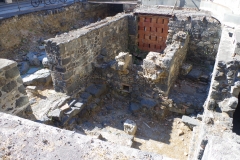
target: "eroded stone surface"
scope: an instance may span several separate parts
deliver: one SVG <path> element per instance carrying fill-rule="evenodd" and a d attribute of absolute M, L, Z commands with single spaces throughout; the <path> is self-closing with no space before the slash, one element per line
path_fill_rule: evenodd
<path fill-rule="evenodd" d="M 170 158 L 152 153 L 144 152 L 139 150 L 117 145 L 112 143 L 106 142 L 88 137 L 80 134 L 75 133 L 71 131 L 64 130 L 49 126 L 37 123 L 24 119 L 1 113 L 0 114 L 0 139 L 1 141 L 0 146 L 2 149 L 0 158 L 7 159 L 13 159 L 17 157 L 21 159 L 88 159 L 115 159 L 119 158 L 134 159 L 145 159 L 151 157 L 151 159 L 162 160 L 170 160 Z"/>

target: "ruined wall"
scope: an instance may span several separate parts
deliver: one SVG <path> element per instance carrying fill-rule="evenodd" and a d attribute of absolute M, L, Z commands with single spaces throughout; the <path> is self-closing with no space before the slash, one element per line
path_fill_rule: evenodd
<path fill-rule="evenodd" d="M 19 71 L 17 67 L 17 63 L 13 61 L 5 59 L 0 59 L 0 112 L 4 112 L 10 114 L 21 116 L 24 116 L 27 111 L 28 113 L 29 101 L 27 94 L 23 85 L 22 79 L 21 79 Z"/>
<path fill-rule="evenodd" d="M 106 61 L 112 59 L 121 51 L 126 51 L 128 42 L 127 39 L 128 32 L 127 19 L 127 15 L 116 15 L 118 16 L 108 18 L 99 22 L 90 25 L 83 28 L 66 33 L 46 41 L 46 50 L 48 58 L 50 62 L 52 72 L 51 73 L 54 85 L 55 90 L 68 93 L 72 93 L 78 89 L 86 86 L 88 76 L 91 75 L 93 62 L 105 60 Z"/>
<path fill-rule="evenodd" d="M 189 15 L 187 14 L 183 16 L 182 15 L 178 16 L 176 13 L 175 17 L 171 18 L 169 22 L 169 35 L 167 41 L 167 43 L 171 43 L 174 33 L 178 32 L 179 31 L 183 31 L 187 32 L 190 36 L 189 46 L 188 51 L 188 56 L 187 58 L 192 61 L 193 60 L 199 63 L 203 63 L 207 60 L 214 61 L 216 56 L 219 44 L 221 32 L 221 26 L 219 22 L 215 19 L 211 17 L 200 15 Z"/>
<path fill-rule="evenodd" d="M 186 56 L 189 39 L 189 38 L 185 32 L 180 31 L 174 35 L 174 39 L 172 44 L 168 45 L 163 54 L 157 53 L 154 54 L 156 55 L 147 55 L 146 59 L 143 60 L 144 77 L 148 78 L 157 83 L 159 92 L 165 96 L 167 96 L 172 85 L 175 81 L 178 76 L 180 67 L 185 59 Z"/>
<path fill-rule="evenodd" d="M 189 38 L 186 33 L 182 32 L 178 32 L 175 39 L 173 43 L 169 45 L 163 53 L 153 52 L 149 52 L 147 56 L 143 61 L 143 65 L 132 64 L 132 55 L 128 53 L 120 53 L 116 56 L 114 60 L 102 63 L 98 63 L 98 65 L 95 65 L 95 69 L 89 80 L 93 83 L 99 84 L 106 83 L 112 92 L 119 94 L 128 95 L 131 99 L 131 103 L 129 104 L 130 110 L 136 114 L 138 112 L 143 111 L 154 117 L 162 118 L 165 116 L 166 108 L 169 109 L 171 102 L 166 98 L 171 87 L 173 83 L 176 79 L 183 61 L 184 61 L 187 51 Z"/>
<path fill-rule="evenodd" d="M 207 15 L 199 13 L 186 13 L 184 14 L 176 12 L 173 17 L 169 19 L 168 27 L 169 25 L 168 35 L 167 39 L 166 44 L 171 44 L 174 37 L 173 37 L 177 32 L 182 31 L 187 32 L 190 37 L 188 50 L 188 54 L 187 59 L 192 61 L 193 60 L 199 63 L 203 63 L 207 60 L 208 61 L 214 61 L 216 56 L 219 44 L 221 32 L 221 24 L 215 19 Z M 145 58 L 146 54 L 141 52 L 138 48 L 137 43 L 137 35 L 138 37 L 137 28 L 137 21 L 138 15 L 130 15 L 129 18 L 129 49 L 132 54 L 138 57 Z M 167 16 L 170 11 L 164 15 L 164 13 L 158 15 L 160 16 Z M 141 10 L 139 12 L 141 15 Z M 158 12 L 156 11 L 155 15 Z"/>
<path fill-rule="evenodd" d="M 55 9 L 36 12 L 31 13 L 0 20 L 0 31 L 1 29 L 0 35 L 1 39 L 0 40 L 0 57 L 5 58 L 13 58 L 9 56 L 12 54 L 11 50 L 18 48 L 19 52 L 25 52 L 26 49 L 33 48 L 27 44 L 33 45 L 33 43 L 41 38 L 50 37 L 48 36 L 54 35 L 74 29 L 78 28 L 101 19 L 105 18 L 108 13 L 108 5 L 104 4 L 105 5 L 100 5 L 75 3 L 75 4 L 65 7 Z"/>

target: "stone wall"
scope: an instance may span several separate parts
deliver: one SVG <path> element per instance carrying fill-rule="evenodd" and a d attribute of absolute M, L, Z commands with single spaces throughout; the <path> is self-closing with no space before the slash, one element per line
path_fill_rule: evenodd
<path fill-rule="evenodd" d="M 143 60 L 143 64 L 144 76 L 149 79 L 153 81 L 158 83 L 159 88 L 157 89 L 165 96 L 167 96 L 172 85 L 175 81 L 178 76 L 180 67 L 181 67 L 183 62 L 185 59 L 187 51 L 189 39 L 186 32 L 180 31 L 174 35 L 174 39 L 172 44 L 168 45 L 163 54 L 153 55 L 147 55 L 146 59 Z"/>
<path fill-rule="evenodd" d="M 0 35 L 1 39 L 0 40 L 0 57 L 5 58 L 12 59 L 11 55 L 13 54 L 12 50 L 17 48 L 19 52 L 26 52 L 25 49 L 33 49 L 34 43 L 33 41 L 37 41 L 42 38 L 46 38 L 52 37 L 58 34 L 74 29 L 79 28 L 93 22 L 97 21 L 97 20 L 105 18 L 108 13 L 108 5 L 104 4 L 97 5 L 91 4 L 86 3 L 86 4 L 79 3 L 75 3 L 75 4 L 55 9 L 34 12 L 0 20 L 0 31 L 1 29 Z"/>
<path fill-rule="evenodd" d="M 212 76 L 212 78 L 207 100 L 204 105 L 204 111 L 201 125 L 199 127 L 199 136 L 193 141 L 197 142 L 195 147 L 194 158 L 203 159 L 208 157 L 213 158 L 211 153 L 216 148 L 212 148 L 214 138 L 211 136 L 217 136 L 220 141 L 232 139 L 239 136 L 232 132 L 233 128 L 233 115 L 238 105 L 238 98 L 240 91 L 240 76 L 239 71 L 240 63 L 240 59 L 239 55 L 235 54 L 235 48 L 236 42 L 234 45 L 234 36 L 231 34 L 238 31 L 225 26 L 222 32 L 221 39 Z M 222 146 L 221 150 L 219 150 L 219 155 L 223 153 L 227 148 L 227 146 Z M 230 144 L 233 142 L 227 142 Z M 234 159 L 233 157 L 229 159 Z M 219 142 L 214 142 L 215 143 Z"/>
<path fill-rule="evenodd" d="M 180 67 L 185 58 L 187 51 L 189 38 L 185 32 L 178 32 L 172 44 L 168 45 L 164 52 L 165 53 L 149 52 L 147 56 L 143 61 L 143 65 L 139 65 L 133 64 L 132 55 L 128 53 L 121 52 L 114 60 L 102 63 L 98 63 L 95 67 L 94 71 L 89 80 L 93 83 L 99 84 L 106 83 L 110 90 L 112 92 L 116 95 L 120 94 L 126 96 L 131 97 L 131 102 L 129 105 L 130 110 L 136 114 L 141 111 L 148 113 L 153 117 L 162 118 L 167 115 L 165 113 L 171 106 L 171 100 L 167 99 L 168 93 L 173 84 L 178 76 Z"/>
<path fill-rule="evenodd" d="M 54 85 L 55 91 L 65 92 L 69 94 L 73 93 L 80 88 L 86 86 L 88 76 L 90 76 L 93 69 L 93 62 L 100 61 L 107 61 L 114 58 L 120 51 L 126 51 L 128 42 L 127 38 L 128 34 L 128 23 L 127 25 L 128 16 L 124 14 L 122 16 L 121 14 L 114 17 L 110 17 L 103 20 L 80 29 L 69 32 L 48 40 L 46 42 L 46 50 L 48 58 L 50 62 L 52 72 L 51 73 Z"/>
<path fill-rule="evenodd" d="M 188 54 L 187 58 L 191 61 L 195 61 L 199 63 L 204 63 L 207 61 L 214 61 L 216 56 L 219 44 L 221 32 L 221 24 L 215 19 L 203 13 L 196 13 L 196 12 L 181 14 L 183 13 L 176 12 L 173 17 L 169 19 L 169 34 L 167 39 L 166 44 L 171 44 L 173 39 L 174 39 L 173 35 L 180 31 L 183 31 L 188 33 L 190 39 L 189 42 Z M 137 53 L 137 57 L 145 58 L 146 54 L 138 49 L 137 42 L 138 42 L 137 37 L 138 36 L 137 25 L 138 14 L 144 14 L 148 13 L 149 14 L 153 13 L 154 9 L 153 7 L 151 12 L 151 6 L 147 11 L 144 7 L 144 12 L 140 9 L 136 11 L 136 14 L 129 16 L 129 49 L 131 53 L 135 55 Z M 168 12 L 163 8 L 163 12 L 158 15 L 161 16 L 169 16 L 170 9 Z M 156 11 L 155 15 L 160 11 Z"/>
<path fill-rule="evenodd" d="M 0 111 L 3 112 L 10 114 L 21 116 L 25 116 L 25 115 L 29 110 L 29 100 L 27 94 L 23 85 L 22 79 L 21 79 L 19 71 L 17 67 L 17 63 L 13 61 L 5 59 L 0 59 L 0 107 Z"/>
<path fill-rule="evenodd" d="M 171 18 L 169 22 L 169 34 L 168 38 L 167 43 L 171 43 L 172 38 L 173 34 L 179 31 L 183 31 L 188 32 L 190 38 L 187 58 L 192 61 L 193 60 L 199 63 L 203 63 L 207 60 L 208 61 L 214 61 L 216 56 L 220 40 L 221 30 L 221 26 L 219 22 L 215 19 L 211 17 L 204 15 L 198 14 L 200 15 L 190 15 L 186 14 L 185 16 L 179 15 L 181 16 L 175 15 L 175 17 Z"/>

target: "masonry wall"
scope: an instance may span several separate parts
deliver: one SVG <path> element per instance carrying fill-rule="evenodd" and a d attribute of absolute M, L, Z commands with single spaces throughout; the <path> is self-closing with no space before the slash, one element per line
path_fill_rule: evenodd
<path fill-rule="evenodd" d="M 20 53 L 24 52 L 29 49 L 33 50 L 34 43 L 37 43 L 38 40 L 42 38 L 44 39 L 46 38 L 53 37 L 58 34 L 71 30 L 76 29 L 101 19 L 105 18 L 108 13 L 108 5 L 104 4 L 99 4 L 95 5 L 93 4 L 89 4 L 75 3 L 75 4 L 55 9 L 34 12 L 0 20 L 0 38 L 0 57 L 5 58 L 12 59 L 13 50 L 18 49 Z"/>
<path fill-rule="evenodd" d="M 168 38 L 167 43 L 171 43 L 174 33 L 178 31 L 183 31 L 188 32 L 188 33 L 190 37 L 187 60 L 194 61 L 199 63 L 203 63 L 207 60 L 208 61 L 215 61 L 215 56 L 216 56 L 220 40 L 221 32 L 221 25 L 215 18 L 199 15 L 190 15 L 186 14 L 185 16 L 179 16 L 177 15 L 169 20 L 169 34 Z"/>
<path fill-rule="evenodd" d="M 52 72 L 51 73 L 54 85 L 55 90 L 61 92 L 65 92 L 69 94 L 73 93 L 79 89 L 79 88 L 86 87 L 86 83 L 88 83 L 88 76 L 90 76 L 93 69 L 94 62 L 99 61 L 106 61 L 112 59 L 121 51 L 126 51 L 127 49 L 128 42 L 127 38 L 128 34 L 128 28 L 127 24 L 128 16 L 123 14 L 124 15 L 118 15 L 114 17 L 110 17 L 106 19 L 77 30 L 75 30 L 65 34 L 63 34 L 55 38 L 50 39 L 46 41 L 46 50 L 48 58 L 50 62 Z"/>
<path fill-rule="evenodd" d="M 23 85 L 22 79 L 21 79 L 19 71 L 17 67 L 17 63 L 13 61 L 5 59 L 0 59 L 0 112 L 4 112 L 10 114 L 21 116 L 25 117 L 25 115 L 29 110 L 29 100 L 27 94 Z"/>

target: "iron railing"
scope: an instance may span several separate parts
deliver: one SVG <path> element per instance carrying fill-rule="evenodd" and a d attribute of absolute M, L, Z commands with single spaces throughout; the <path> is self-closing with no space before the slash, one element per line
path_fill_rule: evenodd
<path fill-rule="evenodd" d="M 56 0 L 54 4 L 47 3 L 40 3 L 38 7 L 33 7 L 31 3 L 31 0 L 25 0 L 21 1 L 17 0 L 15 2 L 11 3 L 5 3 L 1 2 L 0 5 L 0 19 L 5 16 L 2 15 L 8 15 L 12 13 L 21 12 L 26 12 L 26 11 L 30 12 L 35 10 L 39 10 L 47 8 L 53 8 L 61 6 L 64 6 L 79 2 L 86 2 L 86 0 L 67 0 L 66 2 L 58 0 Z M 44 1 L 48 1 L 50 0 L 46 0 Z"/>

